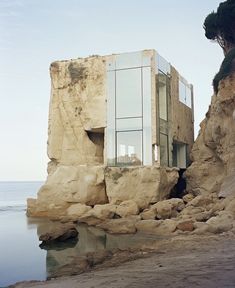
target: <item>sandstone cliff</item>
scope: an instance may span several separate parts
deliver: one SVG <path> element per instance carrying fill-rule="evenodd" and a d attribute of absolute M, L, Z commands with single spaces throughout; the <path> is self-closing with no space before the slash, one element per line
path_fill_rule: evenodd
<path fill-rule="evenodd" d="M 187 190 L 195 195 L 208 194 L 214 193 L 221 197 L 226 197 L 232 194 L 235 198 L 235 117 L 235 73 L 220 82 L 218 94 L 212 96 L 211 104 L 205 118 L 201 124 L 201 130 L 192 150 L 192 165 L 188 168 L 186 173 L 187 183 Z"/>
<path fill-rule="evenodd" d="M 51 95 L 49 112 L 48 145 L 48 156 L 51 160 L 48 165 L 48 178 L 38 193 L 37 199 L 28 199 L 28 216 L 45 217 L 50 217 L 57 219 L 75 214 L 78 219 L 92 208 L 91 213 L 96 215 L 97 210 L 103 209 L 105 214 L 107 210 L 107 205 L 118 205 L 124 203 L 121 209 L 127 209 L 120 215 L 130 213 L 125 201 L 133 201 L 132 206 L 137 205 L 137 210 L 145 209 L 151 204 L 167 198 L 178 179 L 178 170 L 174 168 L 161 168 L 157 166 L 121 168 L 115 167 L 106 168 L 105 150 L 107 113 L 106 108 L 107 97 L 106 92 L 106 62 L 109 57 L 94 56 L 86 58 L 64 61 L 59 61 L 52 63 L 50 68 L 51 84 Z"/>
<path fill-rule="evenodd" d="M 168 235 L 174 233 L 221 233 L 233 229 L 235 216 L 235 119 L 235 74 L 228 77 L 220 82 L 218 94 L 213 96 L 210 107 L 205 119 L 201 124 L 201 130 L 192 150 L 192 158 L 193 162 L 186 172 L 188 194 L 181 199 L 167 199 L 178 178 L 178 172 L 176 168 L 161 168 L 157 166 L 135 167 L 129 168 L 105 167 L 103 158 L 105 143 L 106 112 L 105 107 L 106 99 L 105 90 L 102 83 L 105 82 L 105 64 L 102 57 L 94 57 L 89 65 L 85 59 L 57 62 L 53 63 L 51 67 L 52 89 L 50 106 L 48 148 L 48 154 L 51 160 L 48 166 L 48 177 L 46 182 L 39 191 L 37 199 L 28 199 L 28 216 L 48 217 L 63 221 L 77 221 L 97 226 L 112 233 L 133 233 L 137 231 L 160 235 Z M 96 70 L 96 76 L 91 72 Z"/>

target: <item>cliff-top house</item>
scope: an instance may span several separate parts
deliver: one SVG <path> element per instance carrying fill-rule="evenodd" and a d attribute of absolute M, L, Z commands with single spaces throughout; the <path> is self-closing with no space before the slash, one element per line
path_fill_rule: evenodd
<path fill-rule="evenodd" d="M 136 52 L 117 54 L 105 56 L 94 56 L 66 61 L 53 62 L 50 69 L 52 84 L 49 118 L 48 141 L 48 155 L 51 160 L 48 166 L 48 179 L 39 192 L 37 200 L 28 200 L 28 214 L 37 216 L 60 215 L 65 215 L 72 206 L 78 203 L 93 206 L 99 204 L 119 204 L 125 201 L 134 200 L 141 209 L 145 208 L 150 204 L 169 197 L 170 191 L 177 181 L 179 169 L 184 169 L 190 164 L 189 155 L 194 139 L 193 88 L 171 65 L 154 50 L 145 50 Z"/>

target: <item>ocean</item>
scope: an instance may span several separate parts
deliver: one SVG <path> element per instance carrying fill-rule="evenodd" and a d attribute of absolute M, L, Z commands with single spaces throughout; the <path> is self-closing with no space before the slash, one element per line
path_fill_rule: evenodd
<path fill-rule="evenodd" d="M 17 210 L 15 209 L 21 210 L 26 208 L 26 199 L 29 198 L 36 198 L 36 195 L 43 182 L 39 181 L 29 181 L 25 182 L 21 181 L 15 181 L 11 182 L 5 181 L 4 182 L 0 182 L 0 211 L 2 211 Z"/>
<path fill-rule="evenodd" d="M 36 230 L 37 230 L 37 225 L 29 221 L 29 220 L 26 216 L 26 199 L 30 197 L 35 198 L 38 191 L 43 182 L 0 182 L 0 287 L 4 287 L 19 281 L 36 279 L 34 280 L 44 280 L 46 277 L 46 268 L 45 264 L 46 260 L 46 251 L 42 250 L 38 247 L 39 243 Z"/>
<path fill-rule="evenodd" d="M 78 224 L 76 227 L 79 233 L 78 239 L 73 240 L 62 243 L 53 244 L 48 247 L 40 247 L 39 235 L 47 232 L 53 227 L 60 224 L 47 219 L 29 218 L 26 215 L 26 199 L 30 197 L 35 198 L 38 191 L 43 182 L 0 182 L 0 288 L 9 286 L 18 282 L 29 280 L 45 280 L 54 276 L 56 272 L 72 263 L 73 259 L 80 255 L 84 255 L 101 250 L 126 249 L 145 246 L 148 241 L 155 243 L 156 239 L 147 238 L 144 236 L 135 234 L 121 235 L 111 235 L 95 227 L 91 227 L 84 224 Z"/>

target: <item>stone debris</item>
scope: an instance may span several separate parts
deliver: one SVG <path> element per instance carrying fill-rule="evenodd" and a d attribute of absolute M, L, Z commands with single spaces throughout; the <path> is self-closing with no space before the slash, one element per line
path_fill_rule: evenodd
<path fill-rule="evenodd" d="M 59 225 L 57 225 L 45 233 L 40 235 L 39 236 L 39 241 L 41 241 L 45 244 L 52 242 L 58 241 L 59 242 L 63 242 L 69 239 L 78 237 L 78 232 L 75 225 L 73 224 L 63 224 Z"/>

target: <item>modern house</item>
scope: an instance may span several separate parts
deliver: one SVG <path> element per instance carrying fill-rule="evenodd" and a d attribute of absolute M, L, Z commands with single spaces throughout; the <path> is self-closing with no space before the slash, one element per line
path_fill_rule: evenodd
<path fill-rule="evenodd" d="M 193 144 L 194 136 L 193 97 L 193 87 L 163 58 L 154 50 L 145 50 L 143 51 L 108 56 L 106 61 L 107 77 L 107 126 L 106 130 L 107 136 L 106 144 L 107 158 L 107 166 L 155 165 L 156 164 L 163 166 L 186 168 L 189 163 L 189 153 Z"/>
<path fill-rule="evenodd" d="M 92 207 L 98 204 L 105 204 L 118 205 L 124 201 L 134 201 L 140 209 L 144 209 L 153 203 L 169 198 L 172 190 L 184 170 L 189 164 L 189 154 L 194 140 L 193 87 L 163 58 L 154 50 L 144 50 L 138 52 L 126 53 L 104 56 L 92 56 L 85 58 L 52 62 L 50 69 L 52 87 L 49 113 L 48 144 L 47 150 L 50 161 L 48 165 L 48 177 L 38 194 L 38 198 L 29 200 L 28 205 L 28 215 L 37 216 L 52 215 L 56 218 L 67 213 L 68 209 L 77 203 Z"/>

